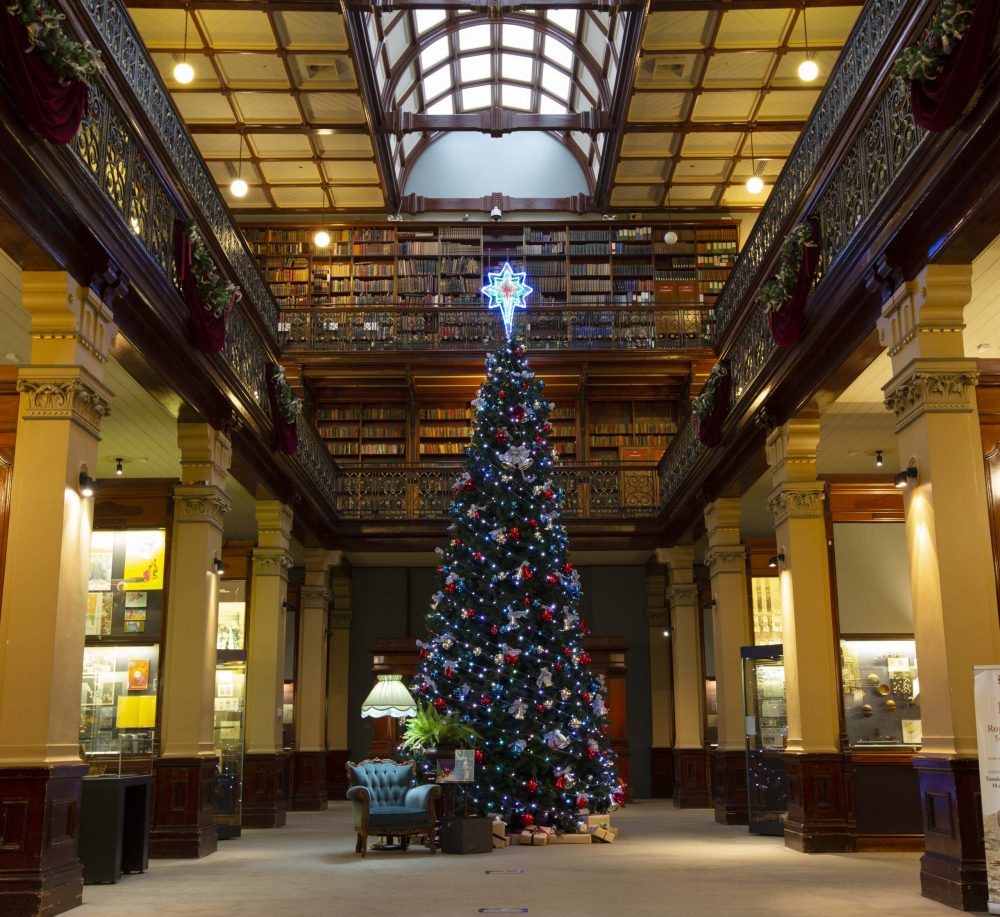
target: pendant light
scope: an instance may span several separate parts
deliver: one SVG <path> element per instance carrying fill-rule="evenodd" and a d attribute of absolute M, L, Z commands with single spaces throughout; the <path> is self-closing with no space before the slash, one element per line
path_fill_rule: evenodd
<path fill-rule="evenodd" d="M 802 14 L 805 48 L 805 60 L 801 62 L 798 68 L 798 75 L 801 80 L 805 82 L 811 82 L 816 79 L 819 73 L 818 65 L 812 59 L 809 51 L 807 21 L 806 14 L 806 2 L 802 3 Z"/>
<path fill-rule="evenodd" d="M 315 247 L 325 249 L 330 245 L 331 238 L 329 233 L 325 228 L 325 216 L 326 188 L 320 187 L 324 198 L 324 205 L 321 218 L 321 226 L 316 232 L 313 237 L 313 243 Z"/>
<path fill-rule="evenodd" d="M 757 164 L 755 158 L 753 136 L 753 132 L 751 129 L 750 134 L 751 158 L 752 174 L 746 183 L 745 187 L 750 194 L 757 195 L 763 191 L 764 183 L 762 179 L 757 173 Z"/>
<path fill-rule="evenodd" d="M 230 190 L 233 196 L 237 198 L 242 198 L 246 196 L 248 192 L 248 185 L 242 178 L 242 166 L 243 144 L 242 130 L 240 136 L 238 175 L 231 183 Z"/>
<path fill-rule="evenodd" d="M 174 79 L 181 84 L 188 84 L 193 81 L 195 74 L 193 67 L 187 62 L 187 46 L 189 10 L 185 4 L 184 11 L 184 35 L 183 56 L 181 61 L 176 64 L 173 70 Z"/>
<path fill-rule="evenodd" d="M 670 191 L 669 183 L 666 188 L 667 210 L 667 228 L 663 236 L 663 241 L 668 245 L 675 245 L 678 241 L 678 234 L 670 225 L 671 210 Z"/>

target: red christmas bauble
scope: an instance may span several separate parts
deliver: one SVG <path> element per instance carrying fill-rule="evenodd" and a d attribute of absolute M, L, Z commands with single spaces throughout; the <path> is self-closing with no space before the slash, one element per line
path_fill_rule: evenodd
<path fill-rule="evenodd" d="M 524 420 L 525 416 L 525 411 L 524 407 L 520 405 L 516 405 L 512 411 L 512 417 L 516 422 L 520 422 Z"/>
<path fill-rule="evenodd" d="M 564 656 L 568 657 L 572 655 L 572 651 L 570 647 L 565 647 L 563 651 Z"/>
<path fill-rule="evenodd" d="M 617 791 L 612 794 L 612 801 L 617 805 L 622 805 L 625 801 L 625 795 L 622 791 Z"/>
<path fill-rule="evenodd" d="M 506 397 L 506 390 L 502 389 L 498 391 L 498 395 L 501 399 Z"/>
<path fill-rule="evenodd" d="M 499 627 L 496 625 L 492 625 L 490 628 L 490 633 L 493 635 L 497 635 L 499 632 Z"/>
<path fill-rule="evenodd" d="M 529 792 L 534 793 L 537 791 L 539 784 L 535 779 L 531 778 L 526 781 L 525 786 Z"/>
<path fill-rule="evenodd" d="M 470 478 L 465 480 L 464 487 L 465 492 L 471 492 L 475 490 L 475 485 L 472 479 Z"/>
<path fill-rule="evenodd" d="M 520 356 L 523 354 L 523 350 L 521 347 L 517 347 L 514 351 L 515 356 Z"/>
<path fill-rule="evenodd" d="M 520 386 L 520 388 L 522 392 L 527 391 L 528 387 L 528 383 L 526 382 L 522 382 Z"/>
<path fill-rule="evenodd" d="M 563 565 L 563 572 L 568 575 L 573 573 L 574 569 L 573 565 L 568 562 Z"/>
<path fill-rule="evenodd" d="M 526 605 L 530 605 L 532 600 L 530 596 L 525 595 L 523 598 L 523 603 Z"/>
<path fill-rule="evenodd" d="M 420 693 L 425 694 L 429 691 L 429 685 L 423 682 L 418 689 Z"/>
<path fill-rule="evenodd" d="M 582 809 L 587 807 L 588 803 L 588 797 L 582 795 L 577 798 L 576 805 L 578 809 Z"/>
<path fill-rule="evenodd" d="M 477 561 L 482 561 L 484 557 L 482 553 L 477 551 L 473 553 L 473 559 Z"/>
<path fill-rule="evenodd" d="M 581 622 L 580 629 L 583 635 L 586 635 L 590 633 L 589 627 Z"/>
<path fill-rule="evenodd" d="M 565 788 L 565 779 L 563 775 L 561 775 L 556 779 L 554 784 L 556 788 L 561 790 Z"/>
<path fill-rule="evenodd" d="M 542 620 L 548 622 L 553 620 L 554 616 L 550 610 L 546 609 L 541 613 Z"/>
<path fill-rule="evenodd" d="M 591 656 L 587 653 L 582 653 L 580 656 L 580 663 L 583 665 L 589 665 L 591 661 Z"/>
<path fill-rule="evenodd" d="M 444 589 L 447 594 L 454 594 L 456 590 L 456 587 L 454 583 L 447 583 L 444 588 Z"/>
<path fill-rule="evenodd" d="M 537 444 L 541 444 L 545 441 L 541 435 L 536 435 L 534 438 L 534 442 Z"/>
<path fill-rule="evenodd" d="M 512 527 L 508 532 L 508 536 L 514 539 L 518 539 L 520 535 L 519 527 Z"/>
<path fill-rule="evenodd" d="M 462 546 L 462 541 L 459 539 L 454 539 L 452 542 L 452 546 Z"/>
<path fill-rule="evenodd" d="M 525 580 L 531 579 L 534 575 L 529 565 L 528 564 L 524 564 L 521 570 L 521 578 Z"/>
<path fill-rule="evenodd" d="M 422 648 L 420 651 L 419 658 L 424 659 L 428 658 L 430 654 L 426 648 Z"/>
<path fill-rule="evenodd" d="M 505 429 L 501 429 L 497 431 L 495 439 L 498 444 L 502 445 L 506 443 L 508 439 L 508 435 Z"/>
<path fill-rule="evenodd" d="M 447 666 L 444 673 L 446 678 L 450 679 L 454 677 L 455 671 L 453 667 Z"/>
<path fill-rule="evenodd" d="M 508 664 L 516 664 L 518 660 L 519 656 L 513 653 L 509 653 L 504 655 L 504 661 Z"/>
<path fill-rule="evenodd" d="M 590 702 L 592 698 L 592 695 L 588 692 L 584 692 L 581 696 L 583 701 L 586 702 Z"/>
<path fill-rule="evenodd" d="M 439 710 L 443 709 L 445 707 L 445 703 L 444 699 L 439 697 L 434 700 L 433 704 L 436 709 Z"/>
<path fill-rule="evenodd" d="M 597 756 L 597 750 L 591 746 L 588 746 L 587 749 L 588 757 L 592 759 Z"/>
<path fill-rule="evenodd" d="M 484 756 L 482 750 L 476 749 L 475 752 L 475 759 L 476 763 L 482 763 Z"/>
<path fill-rule="evenodd" d="M 549 585 L 556 585 L 559 581 L 558 577 L 554 574 L 547 574 L 546 580 Z"/>
<path fill-rule="evenodd" d="M 546 499 L 550 501 L 554 499 L 554 492 L 550 489 L 545 491 L 544 495 Z"/>
<path fill-rule="evenodd" d="M 474 617 L 475 611 L 471 608 L 465 608 L 462 612 L 462 617 L 468 619 Z"/>
<path fill-rule="evenodd" d="M 530 813 L 525 813 L 522 817 L 522 821 L 525 826 L 530 826 L 534 824 L 534 816 Z"/>
<path fill-rule="evenodd" d="M 541 713 L 543 713 L 546 709 L 544 704 L 543 703 L 539 703 L 535 705 L 536 712 Z"/>
<path fill-rule="evenodd" d="M 555 662 L 554 666 L 556 670 L 561 672 L 562 671 L 564 666 L 562 662 Z"/>
<path fill-rule="evenodd" d="M 533 518 L 529 519 L 529 526 L 532 528 L 537 528 L 538 524 L 537 520 Z"/>
<path fill-rule="evenodd" d="M 552 428 L 550 423 L 546 422 L 543 426 L 542 428 L 542 432 L 544 433 L 548 433 L 550 432 Z"/>
<path fill-rule="evenodd" d="M 480 703 L 485 706 L 492 704 L 492 700 L 488 695 L 483 695 L 480 699 Z"/>

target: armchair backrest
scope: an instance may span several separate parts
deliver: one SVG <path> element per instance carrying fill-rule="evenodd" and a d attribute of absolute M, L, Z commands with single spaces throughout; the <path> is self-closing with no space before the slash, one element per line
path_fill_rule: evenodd
<path fill-rule="evenodd" d="M 414 772 L 413 764 L 398 764 L 389 760 L 371 759 L 355 763 L 349 761 L 348 766 L 352 785 L 366 786 L 370 795 L 370 805 L 372 809 L 384 806 L 403 806 L 406 793 L 411 786 Z"/>

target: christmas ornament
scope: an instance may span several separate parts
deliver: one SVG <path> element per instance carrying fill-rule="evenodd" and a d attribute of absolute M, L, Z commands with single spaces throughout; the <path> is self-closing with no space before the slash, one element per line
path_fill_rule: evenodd
<path fill-rule="evenodd" d="M 578 809 L 583 809 L 587 807 L 589 801 L 587 797 L 582 795 L 577 798 L 576 805 Z"/>
<path fill-rule="evenodd" d="M 533 292 L 533 288 L 525 284 L 526 272 L 514 272 L 509 262 L 505 262 L 500 272 L 487 271 L 489 283 L 481 288 L 481 293 L 490 300 L 488 309 L 500 309 L 508 342 L 512 334 L 514 310 L 518 308 L 526 309 L 525 299 Z"/>
<path fill-rule="evenodd" d="M 513 539 L 518 539 L 520 536 L 520 532 L 518 527 L 514 527 L 509 530 L 509 537 Z"/>
<path fill-rule="evenodd" d="M 532 826 L 534 823 L 534 816 L 530 813 L 525 813 L 522 817 L 522 821 L 525 826 Z"/>
<path fill-rule="evenodd" d="M 440 711 L 447 705 L 444 699 L 439 697 L 434 700 L 433 704 L 436 709 Z"/>
<path fill-rule="evenodd" d="M 526 781 L 525 786 L 529 793 L 535 793 L 538 789 L 539 783 L 533 778 Z"/>

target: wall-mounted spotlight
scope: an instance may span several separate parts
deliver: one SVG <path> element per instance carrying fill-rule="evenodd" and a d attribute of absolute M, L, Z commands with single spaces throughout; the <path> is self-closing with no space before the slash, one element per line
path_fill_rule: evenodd
<path fill-rule="evenodd" d="M 91 497 L 94 495 L 97 481 L 85 471 L 79 472 L 79 488 L 80 494 L 84 497 Z"/>
<path fill-rule="evenodd" d="M 784 553 L 779 553 L 770 557 L 768 561 L 768 567 L 774 569 L 784 564 L 785 558 Z"/>
<path fill-rule="evenodd" d="M 703 609 L 709 609 L 717 607 L 718 603 L 716 598 L 713 597 L 704 603 Z"/>
<path fill-rule="evenodd" d="M 213 561 L 214 572 L 220 576 L 224 574 L 226 569 L 225 564 L 222 560 L 216 557 Z"/>
<path fill-rule="evenodd" d="M 670 638 L 670 631 L 668 630 L 664 630 L 662 635 L 666 638 Z"/>
<path fill-rule="evenodd" d="M 883 467 L 883 452 L 881 449 L 877 449 L 875 455 L 875 467 L 879 468 Z"/>
<path fill-rule="evenodd" d="M 918 475 L 917 467 L 910 466 L 894 475 L 894 484 L 896 488 L 903 489 L 912 486 L 917 483 Z"/>

